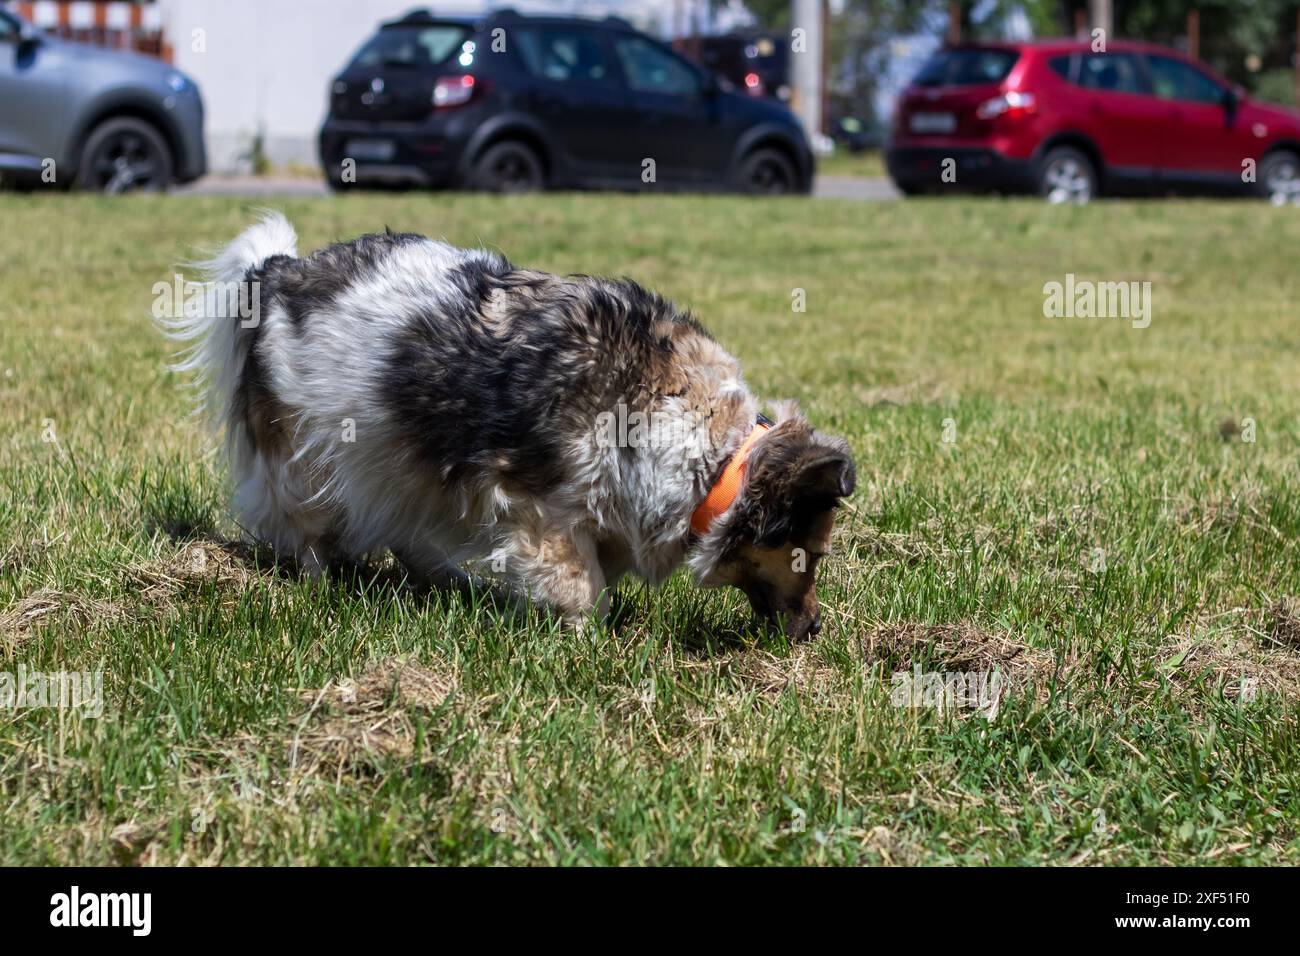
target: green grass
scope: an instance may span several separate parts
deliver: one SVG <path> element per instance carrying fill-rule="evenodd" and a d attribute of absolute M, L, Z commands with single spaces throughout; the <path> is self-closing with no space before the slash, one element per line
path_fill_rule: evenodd
<path fill-rule="evenodd" d="M 837 147 L 832 155 L 817 158 L 816 172 L 820 175 L 839 176 L 863 178 L 878 178 L 886 176 L 883 153 L 879 150 L 870 150 L 855 154 L 848 152 L 844 147 Z"/>
<path fill-rule="evenodd" d="M 1297 218 L 1291 210 L 1246 203 L 1162 202 L 1051 208 L 1034 201 L 953 200 L 883 204 L 634 196 L 402 196 L 286 201 L 303 249 L 385 226 L 498 247 L 518 263 L 554 271 L 628 274 L 690 306 L 742 363 L 760 395 L 798 398 L 818 426 L 849 438 L 860 472 L 821 582 L 826 630 L 799 648 L 746 633 L 740 597 L 694 590 L 680 576 L 659 593 L 624 583 L 615 627 L 583 638 L 536 621 L 508 623 L 457 598 L 421 598 L 396 584 L 390 568 L 318 588 L 278 571 L 256 550 L 238 546 L 217 473 L 148 317 L 153 285 L 202 244 L 230 239 L 254 214 L 237 200 L 0 196 L 5 238 L 0 293 L 0 671 L 103 670 L 105 711 L 98 720 L 67 710 L 0 711 L 0 864 L 29 863 L 1300 863 L 1300 621 L 1290 600 L 1300 592 Z M 918 665 L 933 672 L 984 669 L 994 661 L 1012 680 L 997 716 L 892 706 L 891 674 Z M 1042 286 L 1066 277 L 1152 282 L 1153 322 L 1044 318 Z M 1258 680 L 1258 697 L 1240 700 L 1241 677 Z M 805 290 L 807 312 L 791 311 L 794 289 Z"/>

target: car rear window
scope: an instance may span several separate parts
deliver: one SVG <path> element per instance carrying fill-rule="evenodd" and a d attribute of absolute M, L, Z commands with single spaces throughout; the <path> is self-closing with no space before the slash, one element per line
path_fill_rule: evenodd
<path fill-rule="evenodd" d="M 353 59 L 350 68 L 375 69 L 386 67 L 435 67 L 448 60 L 470 34 L 468 26 L 456 24 L 436 24 L 431 25 L 388 27 L 383 29 L 368 41 Z"/>
<path fill-rule="evenodd" d="M 1018 51 L 992 48 L 963 48 L 938 50 L 925 64 L 915 78 L 914 83 L 919 86 L 954 86 L 987 84 L 1001 82 L 1007 75 L 1019 57 Z"/>
<path fill-rule="evenodd" d="M 593 32 L 583 27 L 557 26 L 517 29 L 514 34 L 526 68 L 534 76 L 557 82 L 583 81 L 601 83 L 610 75 L 602 44 Z"/>

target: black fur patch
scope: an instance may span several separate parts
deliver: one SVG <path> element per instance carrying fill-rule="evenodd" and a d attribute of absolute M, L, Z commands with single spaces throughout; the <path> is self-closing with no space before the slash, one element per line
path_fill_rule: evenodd
<path fill-rule="evenodd" d="M 284 309 L 295 328 L 299 328 L 310 314 L 331 308 L 347 290 L 374 272 L 380 261 L 402 245 L 426 240 L 416 234 L 386 232 L 364 235 L 350 241 L 333 244 L 303 258 L 276 256 L 267 259 L 258 271 L 264 290 L 269 287 L 274 302 Z"/>
<path fill-rule="evenodd" d="M 580 276 L 564 278 L 512 270 L 506 262 L 471 261 L 450 277 L 459 293 L 454 304 L 433 303 L 411 316 L 409 329 L 393 352 L 382 388 L 387 404 L 397 411 L 405 433 L 416 440 L 420 455 L 449 483 L 469 473 L 497 474 L 532 495 L 541 495 L 570 478 L 571 462 L 563 444 L 595 427 L 597 415 L 632 397 L 647 380 L 650 364 L 672 353 L 672 340 L 652 333 L 657 319 L 696 324 L 659 297 L 626 280 L 603 280 Z M 491 317 L 484 313 L 490 299 L 494 303 Z"/>

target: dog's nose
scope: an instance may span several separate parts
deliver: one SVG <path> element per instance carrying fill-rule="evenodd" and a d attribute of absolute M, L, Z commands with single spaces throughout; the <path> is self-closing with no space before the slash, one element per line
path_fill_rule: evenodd
<path fill-rule="evenodd" d="M 809 635 L 814 636 L 819 635 L 822 624 L 820 611 L 818 611 L 812 621 L 809 630 Z"/>

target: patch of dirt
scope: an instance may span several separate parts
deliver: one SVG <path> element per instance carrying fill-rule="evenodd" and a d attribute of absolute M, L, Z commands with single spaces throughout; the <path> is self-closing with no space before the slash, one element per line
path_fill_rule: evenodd
<path fill-rule="evenodd" d="M 125 568 L 121 578 L 123 590 L 142 604 L 155 607 L 166 604 L 174 594 L 207 581 L 227 585 L 235 594 L 258 574 L 257 554 L 252 547 L 238 543 L 205 540 L 189 543 L 178 554 Z M 96 598 L 82 593 L 45 588 L 22 598 L 0 612 L 0 651 L 11 651 L 48 619 L 69 620 L 81 628 L 123 620 L 130 610 L 124 603 Z"/>
<path fill-rule="evenodd" d="M 115 603 L 72 592 L 61 591 L 54 589 L 42 589 L 19 600 L 0 612 L 0 649 L 10 652 L 26 639 L 36 627 L 45 622 L 47 618 L 68 620 L 83 629 L 97 623 L 117 621 L 125 615 L 125 609 Z"/>
<path fill-rule="evenodd" d="M 330 768 L 338 772 L 359 767 L 374 757 L 406 757 L 414 752 L 416 729 L 411 713 L 412 708 L 432 713 L 442 707 L 455 691 L 455 680 L 450 675 L 399 658 L 378 664 L 355 679 L 346 678 L 318 690 L 302 692 L 299 697 L 308 710 L 298 719 L 289 744 L 289 765 L 302 774 Z"/>
<path fill-rule="evenodd" d="M 129 822 L 120 824 L 113 828 L 109 836 L 109 841 L 114 860 L 118 866 L 132 866 L 148 864 L 156 861 L 157 847 L 154 840 L 162 834 L 163 828 L 161 824 L 144 824 Z"/>
<path fill-rule="evenodd" d="M 1005 676 L 1028 678 L 1031 684 L 1050 674 L 1055 665 L 1054 659 L 1047 651 L 1014 641 L 1005 636 L 963 622 L 943 624 L 901 623 L 878 626 L 862 638 L 863 655 L 869 661 L 886 660 L 897 670 L 906 670 L 925 661 L 927 667 L 949 671 L 999 671 Z"/>
<path fill-rule="evenodd" d="M 126 568 L 124 582 L 148 603 L 161 603 L 178 591 L 209 581 L 230 585 L 236 589 L 244 587 L 257 573 L 257 555 L 251 546 L 239 543 L 210 540 L 190 542 L 177 554 Z"/>
<path fill-rule="evenodd" d="M 1267 611 L 1266 631 L 1270 638 L 1279 645 L 1300 651 L 1300 602 L 1290 597 L 1284 597 L 1277 600 Z"/>
<path fill-rule="evenodd" d="M 1173 683 L 1184 684 L 1205 682 L 1207 674 L 1212 678 L 1208 683 L 1229 697 L 1237 697 L 1244 704 L 1258 696 L 1277 696 L 1289 702 L 1300 700 L 1300 656 L 1292 649 L 1295 645 L 1264 647 L 1248 626 L 1242 629 L 1232 628 L 1210 631 L 1198 630 L 1191 633 L 1172 636 L 1160 648 L 1161 665 Z M 1281 633 L 1290 634 L 1297 621 L 1289 616 L 1278 621 L 1278 603 L 1267 612 L 1271 627 L 1279 628 Z"/>
<path fill-rule="evenodd" d="M 977 683 L 982 695 L 990 685 L 998 688 L 993 695 L 1001 701 L 1013 696 L 1045 702 L 1054 683 L 1059 683 L 1078 662 L 1069 660 L 1060 665 L 1050 651 L 1023 643 L 968 622 L 936 624 L 903 622 L 876 626 L 861 639 L 862 654 L 868 665 L 877 660 L 890 669 L 883 677 L 894 687 L 894 675 L 912 674 L 920 667 L 921 673 L 946 679 L 948 675 L 964 675 L 968 681 L 980 674 L 988 681 L 998 680 L 998 685 Z"/>

